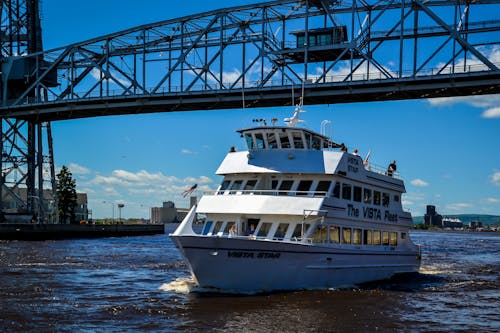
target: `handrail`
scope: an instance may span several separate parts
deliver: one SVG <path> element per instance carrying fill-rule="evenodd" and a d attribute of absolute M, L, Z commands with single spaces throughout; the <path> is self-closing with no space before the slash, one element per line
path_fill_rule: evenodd
<path fill-rule="evenodd" d="M 239 195 L 261 195 L 282 196 L 288 196 L 319 197 L 323 197 L 327 196 L 328 192 L 324 191 L 300 191 L 278 190 L 246 190 L 224 189 L 226 190 L 221 190 L 214 192 L 212 191 L 204 192 L 203 195 L 222 195 L 226 194 Z"/>

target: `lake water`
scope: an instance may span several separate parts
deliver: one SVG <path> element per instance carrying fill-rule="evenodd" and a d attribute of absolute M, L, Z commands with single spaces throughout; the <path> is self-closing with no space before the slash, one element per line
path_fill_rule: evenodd
<path fill-rule="evenodd" d="M 500 234 L 416 232 L 411 233 L 412 240 L 424 246 L 421 273 L 371 284 L 353 290 L 302 291 L 248 296 L 193 292 L 188 270 L 176 248 L 166 235 L 139 237 L 92 239 L 34 242 L 0 241 L 0 332 L 500 332 Z"/>

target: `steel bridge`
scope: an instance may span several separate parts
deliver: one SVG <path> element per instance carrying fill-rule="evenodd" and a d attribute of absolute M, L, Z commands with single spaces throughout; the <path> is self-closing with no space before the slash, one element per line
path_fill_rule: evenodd
<path fill-rule="evenodd" d="M 500 93 L 500 20 L 493 14 L 500 12 L 500 0 L 403 0 L 383 1 L 361 0 L 279 0 L 217 10 L 145 25 L 52 50 L 43 51 L 37 0 L 10 0 L 1 2 L 2 18 L 1 34 L 2 66 L 1 106 L 2 126 L 2 199 L 6 194 L 15 198 L 19 207 L 29 212 L 36 211 L 43 216 L 43 183 L 48 173 L 52 190 L 55 186 L 50 121 L 90 117 L 141 113 L 292 105 L 302 98 L 305 104 L 325 104 L 489 94 Z M 27 197 L 23 198 L 13 189 L 27 187 Z M 21 176 L 13 180 L 14 171 Z"/>

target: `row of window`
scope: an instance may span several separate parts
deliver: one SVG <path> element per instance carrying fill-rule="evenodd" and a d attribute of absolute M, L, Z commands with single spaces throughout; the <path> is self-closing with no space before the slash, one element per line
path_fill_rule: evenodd
<path fill-rule="evenodd" d="M 397 246 L 398 242 L 398 233 L 386 231 L 346 227 L 322 225 L 316 228 L 311 236 L 312 242 L 317 243 L 349 244 L 356 245 L 384 245 Z M 269 222 L 263 222 L 259 224 L 259 220 L 251 221 L 250 220 L 246 223 L 242 223 L 240 228 L 234 236 L 247 236 L 251 234 L 260 238 L 284 239 L 285 238 L 300 238 L 305 235 L 311 224 L 303 224 L 299 223 L 294 226 L 293 232 L 289 233 L 290 223 L 279 223 L 277 228 L 273 229 L 273 223 Z M 207 235 L 229 236 L 231 228 L 236 223 L 233 221 L 217 221 L 214 225 L 213 221 L 207 221 L 204 226 L 202 234 Z M 407 234 L 403 231 L 400 237 L 403 241 L 407 238 Z M 251 223 L 258 227 L 254 231 L 250 231 Z M 243 230 L 244 227 L 248 227 L 248 229 Z"/>
<path fill-rule="evenodd" d="M 290 131 L 286 130 L 278 131 L 280 130 L 272 132 L 250 132 L 244 134 L 248 149 L 311 149 L 320 150 L 322 146 L 322 139 L 309 133 L 301 131 Z"/>
<path fill-rule="evenodd" d="M 312 239 L 314 243 L 326 243 L 364 245 L 384 245 L 397 246 L 398 242 L 398 233 L 394 232 L 356 228 L 333 226 L 319 226 L 312 235 Z M 406 233 L 401 233 L 401 239 L 406 239 Z"/>
<path fill-rule="evenodd" d="M 358 202 L 364 202 L 365 204 L 376 205 L 381 205 L 388 207 L 390 203 L 390 194 L 388 193 L 361 187 L 361 186 L 352 185 L 348 183 L 344 183 L 336 182 L 335 186 L 332 193 L 332 197 Z M 393 198 L 394 202 L 399 202 L 399 195 L 394 195 Z"/>
<path fill-rule="evenodd" d="M 388 193 L 361 187 L 344 182 L 335 182 L 331 196 L 337 198 L 351 201 L 360 202 L 367 204 L 388 207 L 391 200 L 390 194 Z M 271 191 L 277 191 L 279 195 L 288 195 L 292 194 L 299 195 L 329 195 L 332 181 L 324 180 L 317 181 L 309 180 L 278 180 L 276 179 L 271 181 Z M 224 180 L 218 190 L 218 194 L 225 194 L 225 190 L 229 190 L 229 194 L 234 194 L 240 191 L 251 191 L 255 189 L 257 184 L 257 179 L 250 180 Z M 393 195 L 393 202 L 399 202 L 399 195 Z"/>

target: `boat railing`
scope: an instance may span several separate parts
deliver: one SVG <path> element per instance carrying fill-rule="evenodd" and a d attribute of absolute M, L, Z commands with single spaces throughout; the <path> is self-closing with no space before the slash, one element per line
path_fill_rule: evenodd
<path fill-rule="evenodd" d="M 365 163 L 365 169 L 369 171 L 374 172 L 379 174 L 388 176 L 387 167 L 384 167 L 380 165 L 375 164 L 375 163 L 374 163 L 369 162 Z M 394 171 L 392 175 L 392 177 L 397 179 L 401 179 L 400 173 L 396 171 Z"/>
<path fill-rule="evenodd" d="M 278 190 L 231 190 L 225 189 L 227 190 L 220 190 L 215 192 L 216 195 L 259 195 L 282 196 L 293 196 L 314 197 L 323 197 L 327 196 L 328 191 L 300 191 Z M 212 195 L 215 193 L 212 191 L 208 192 L 204 192 L 203 195 Z"/>
<path fill-rule="evenodd" d="M 208 233 L 204 236 L 209 237 L 229 238 L 240 239 L 259 240 L 278 241 L 291 242 L 312 244 L 314 239 L 310 238 L 294 237 L 289 238 L 277 237 L 262 236 L 250 235 L 242 235 L 230 236 L 229 234 L 221 232 L 218 232 L 214 234 L 212 233 Z"/>

